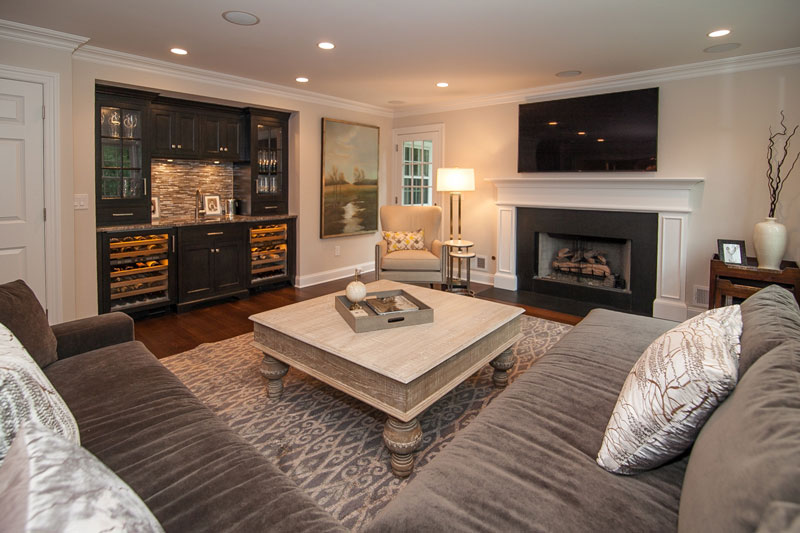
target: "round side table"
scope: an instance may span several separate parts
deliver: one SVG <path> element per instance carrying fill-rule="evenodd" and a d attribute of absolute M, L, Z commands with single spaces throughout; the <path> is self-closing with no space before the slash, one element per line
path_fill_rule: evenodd
<path fill-rule="evenodd" d="M 447 282 L 447 291 L 462 294 L 470 296 L 474 296 L 474 291 L 471 290 L 471 259 L 476 256 L 475 252 L 468 251 L 474 244 L 473 242 L 464 240 L 448 240 L 443 243 L 447 248 L 448 255 L 446 276 Z M 462 267 L 462 262 L 466 260 L 466 285 L 461 281 Z M 454 259 L 458 264 L 458 271 L 456 276 L 454 269 Z"/>

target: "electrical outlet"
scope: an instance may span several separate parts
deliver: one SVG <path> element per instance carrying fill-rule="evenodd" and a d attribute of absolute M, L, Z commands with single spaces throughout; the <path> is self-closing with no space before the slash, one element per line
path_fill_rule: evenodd
<path fill-rule="evenodd" d="M 340 257 L 340 245 L 339 247 L 338 245 L 334 247 L 334 255 L 338 257 L 339 255 Z"/>
<path fill-rule="evenodd" d="M 694 286 L 694 304 L 705 306 L 708 306 L 709 302 L 709 288 L 702 286 Z"/>

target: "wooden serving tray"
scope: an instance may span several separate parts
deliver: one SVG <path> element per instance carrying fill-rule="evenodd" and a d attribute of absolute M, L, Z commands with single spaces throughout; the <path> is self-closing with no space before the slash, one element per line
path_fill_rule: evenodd
<path fill-rule="evenodd" d="M 349 309 L 351 303 L 344 294 L 335 297 L 335 308 L 353 330 L 357 333 L 389 329 L 406 326 L 425 324 L 433 322 L 434 316 L 433 309 L 403 290 L 392 290 L 368 293 L 366 298 L 381 298 L 391 296 L 402 295 L 420 308 L 415 311 L 407 311 L 378 315 L 364 301 L 360 305 L 368 316 L 354 316 Z"/>

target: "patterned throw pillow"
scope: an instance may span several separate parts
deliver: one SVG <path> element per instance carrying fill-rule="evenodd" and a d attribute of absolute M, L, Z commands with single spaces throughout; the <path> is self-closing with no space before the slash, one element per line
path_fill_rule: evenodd
<path fill-rule="evenodd" d="M 632 368 L 623 386 L 605 432 L 597 463 L 610 472 L 621 474 L 633 474 L 657 467 L 680 454 L 691 446 L 702 426 L 714 410 L 736 386 L 742 320 L 739 306 L 729 306 L 710 310 L 679 325 L 660 336 L 647 348 Z"/>
<path fill-rule="evenodd" d="M 3 518 L 3 531 L 16 532 L 43 531 L 71 531 L 83 533 L 96 533 L 113 531 L 164 532 L 159 523 L 135 492 L 89 452 L 33 422 L 29 422 L 21 427 L 0 469 L 0 514 Z"/>
<path fill-rule="evenodd" d="M 71 441 L 79 445 L 79 431 L 76 421 L 64 402 L 37 364 L 31 357 L 19 341 L 6 326 L 0 323 L 0 462 L 2 462 L 20 426 L 29 420 L 34 420 L 60 434 Z"/>
<path fill-rule="evenodd" d="M 388 242 L 388 252 L 403 250 L 421 250 L 425 249 L 424 244 L 424 232 L 422 228 L 414 232 L 398 231 L 394 232 L 386 231 L 382 232 L 384 240 Z"/>

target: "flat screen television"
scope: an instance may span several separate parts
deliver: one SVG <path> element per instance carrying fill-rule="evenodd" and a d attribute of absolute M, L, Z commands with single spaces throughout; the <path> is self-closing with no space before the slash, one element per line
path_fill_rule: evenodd
<path fill-rule="evenodd" d="M 564 172 L 655 171 L 657 167 L 658 88 L 645 89 L 526 104 L 519 105 L 518 172 Z"/>

